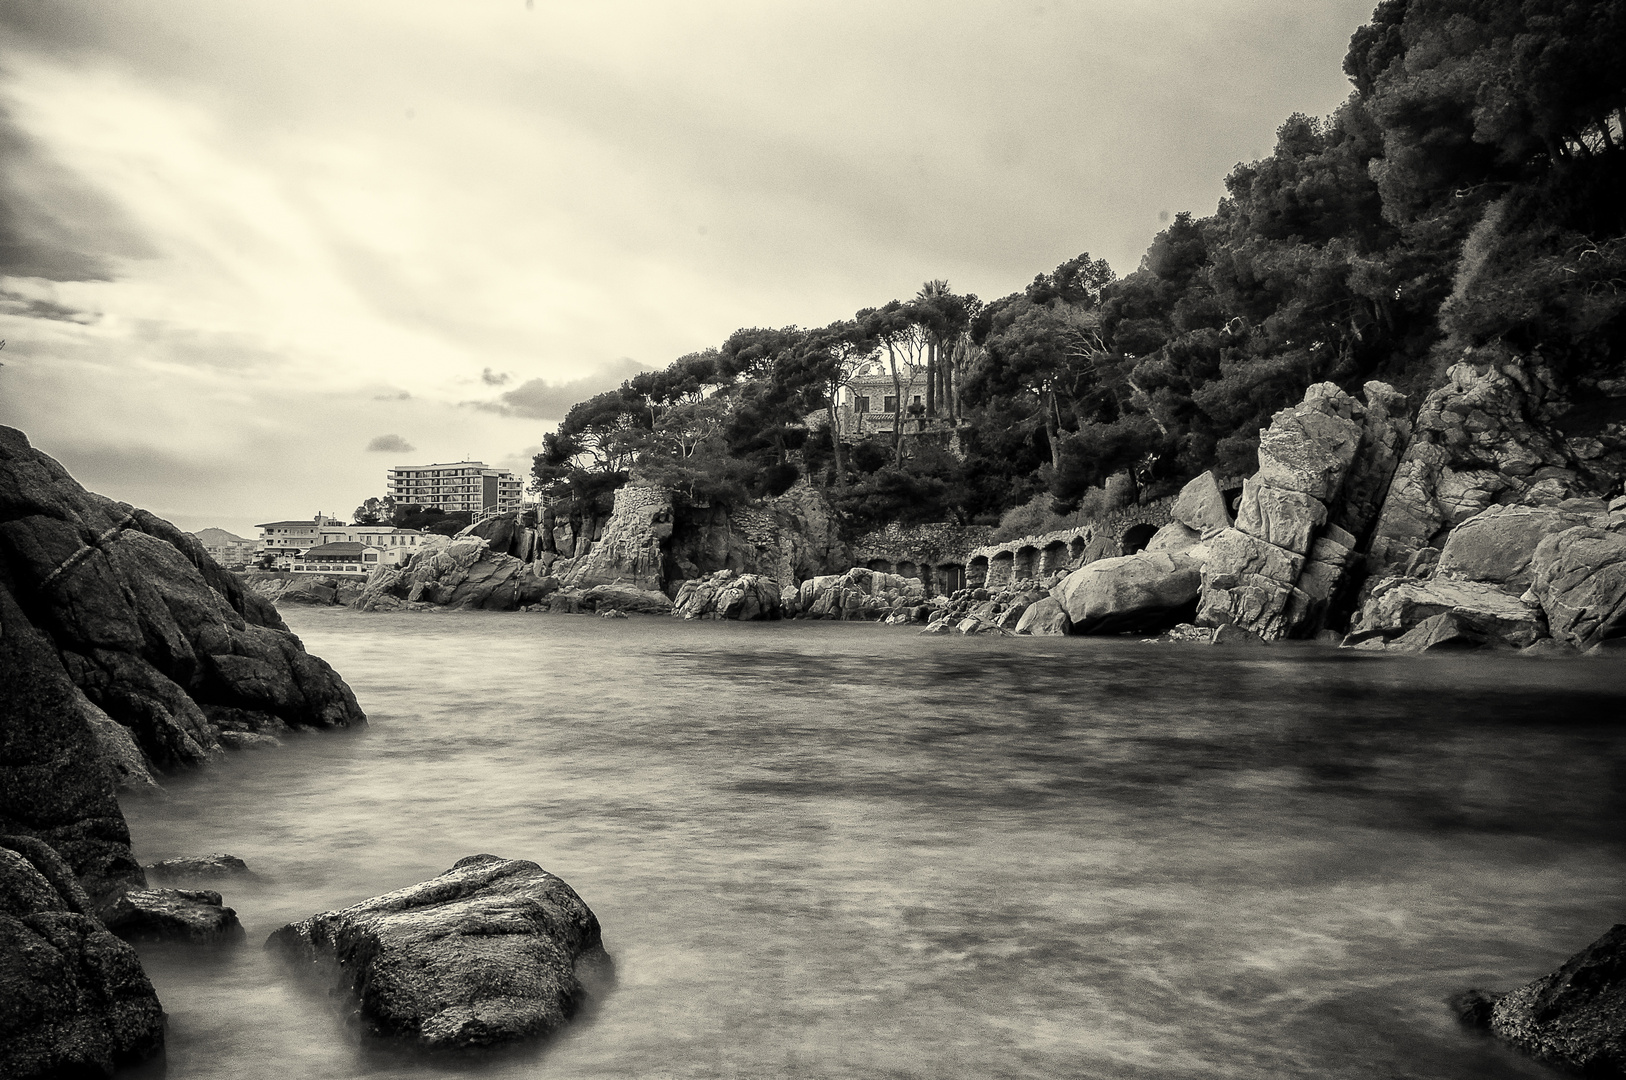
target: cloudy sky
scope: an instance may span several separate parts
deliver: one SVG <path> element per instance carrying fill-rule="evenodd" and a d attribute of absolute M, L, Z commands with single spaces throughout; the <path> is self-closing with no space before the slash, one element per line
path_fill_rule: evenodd
<path fill-rule="evenodd" d="M 1168 213 L 1212 213 L 1233 164 L 1269 153 L 1277 125 L 1292 111 L 1327 114 L 1349 93 L 1340 60 L 1373 0 L 1076 0 L 1069 2 L 558 2 L 551 0 L 0 0 L 0 423 L 19 427 L 91 489 L 147 507 L 191 530 L 215 524 L 249 536 L 252 523 L 349 509 L 381 490 L 388 465 L 477 457 L 524 472 L 543 435 L 572 402 L 751 325 L 816 325 L 915 291 L 929 277 L 993 299 L 1084 250 L 1129 273 Z"/>

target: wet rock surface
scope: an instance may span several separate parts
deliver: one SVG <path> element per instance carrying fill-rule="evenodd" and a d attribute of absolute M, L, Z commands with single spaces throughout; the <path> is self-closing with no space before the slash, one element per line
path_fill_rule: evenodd
<path fill-rule="evenodd" d="M 31 838 L 0 837 L 0 1075 L 12 1080 L 111 1076 L 115 1068 L 151 1057 L 163 1047 L 164 1013 L 132 947 L 114 936 L 87 912 L 89 901 L 68 866 L 47 844 Z"/>
<path fill-rule="evenodd" d="M 131 889 L 114 895 L 98 907 L 95 913 L 110 932 L 129 942 L 182 942 L 201 945 L 242 941 L 244 933 L 234 909 L 225 906 L 221 893 L 207 890 L 157 889 Z"/>
<path fill-rule="evenodd" d="M 1452 999 L 1450 1004 L 1464 1023 L 1488 1028 L 1497 1037 L 1533 1055 L 1589 1077 L 1626 1077 L 1626 925 L 1617 924 L 1555 971 L 1503 995 L 1472 989 Z"/>
<path fill-rule="evenodd" d="M 552 1033 L 611 985 L 614 967 L 602 944 L 597 918 L 568 884 L 529 861 L 478 855 L 465 858 L 436 878 L 340 910 L 321 913 L 273 932 L 265 946 L 284 955 L 293 965 L 339 985 L 355 997 L 360 1024 L 370 1034 L 400 1038 L 433 1050 L 489 1046 Z"/>
<path fill-rule="evenodd" d="M 144 867 L 149 879 L 156 882 L 181 881 L 204 879 L 221 879 L 250 876 L 250 871 L 245 861 L 233 855 L 221 853 L 212 853 L 207 855 L 178 857 L 160 861 Z"/>

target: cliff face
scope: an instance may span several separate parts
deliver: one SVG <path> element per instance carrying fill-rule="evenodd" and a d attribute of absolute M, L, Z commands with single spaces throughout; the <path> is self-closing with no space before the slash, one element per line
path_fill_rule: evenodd
<path fill-rule="evenodd" d="M 151 514 L 85 491 L 56 461 L 32 448 L 21 432 L 0 427 L 0 573 L 27 621 L 49 637 L 71 682 L 83 692 L 88 701 L 129 732 L 144 755 L 160 768 L 201 762 L 220 749 L 222 732 L 274 732 L 293 727 L 340 727 L 365 721 L 352 693 L 326 663 L 306 653 L 270 604 L 244 589 L 240 580 L 214 563 L 195 540 Z"/>
<path fill-rule="evenodd" d="M 663 587 L 673 591 L 685 580 L 693 580 L 724 570 L 767 577 L 787 588 L 817 576 L 847 569 L 852 563 L 852 551 L 842 540 L 827 501 L 819 491 L 803 481 L 780 496 L 746 507 L 685 508 L 678 512 L 665 556 Z"/>

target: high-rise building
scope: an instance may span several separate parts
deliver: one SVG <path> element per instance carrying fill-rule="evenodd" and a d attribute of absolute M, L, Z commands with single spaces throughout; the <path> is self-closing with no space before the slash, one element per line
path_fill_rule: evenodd
<path fill-rule="evenodd" d="M 467 511 L 477 516 L 487 510 L 505 511 L 519 509 L 522 501 L 523 482 L 510 471 L 494 468 L 476 460 L 451 463 L 393 467 L 387 472 L 387 489 L 397 504 L 414 504 L 437 507 L 448 512 Z"/>

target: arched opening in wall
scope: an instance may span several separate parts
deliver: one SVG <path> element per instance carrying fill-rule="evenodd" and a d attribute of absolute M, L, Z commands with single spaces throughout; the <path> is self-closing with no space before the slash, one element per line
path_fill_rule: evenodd
<path fill-rule="evenodd" d="M 1085 554 L 1087 546 L 1087 542 L 1085 538 L 1081 536 L 1075 538 L 1070 542 L 1068 561 L 1070 565 L 1077 562 L 1083 558 Z"/>
<path fill-rule="evenodd" d="M 966 588 L 978 588 L 985 585 L 989 572 L 989 559 L 985 556 L 974 556 L 968 564 L 965 572 Z"/>
<path fill-rule="evenodd" d="M 950 594 L 966 586 L 966 570 L 961 564 L 951 563 L 938 565 L 935 569 L 935 584 L 936 592 L 940 594 Z"/>
<path fill-rule="evenodd" d="M 866 568 L 872 571 L 886 573 L 893 573 L 891 561 L 880 559 L 871 559 L 865 564 Z"/>
<path fill-rule="evenodd" d="M 1130 527 L 1123 535 L 1121 539 L 1122 555 L 1130 555 L 1145 549 L 1158 530 L 1157 526 L 1147 523 L 1142 523 Z"/>
<path fill-rule="evenodd" d="M 988 578 L 985 584 L 989 587 L 1008 585 L 1012 580 L 1014 557 L 1012 552 L 1007 550 L 998 552 L 989 560 L 989 567 Z"/>
<path fill-rule="evenodd" d="M 1013 566 L 1014 580 L 1024 580 L 1034 578 L 1037 572 L 1037 565 L 1039 553 L 1035 547 L 1025 546 L 1015 551 Z"/>
<path fill-rule="evenodd" d="M 918 578 L 918 567 L 912 562 L 904 561 L 896 564 L 895 574 L 905 578 Z"/>
<path fill-rule="evenodd" d="M 1041 575 L 1048 575 L 1065 568 L 1068 561 L 1068 549 L 1066 543 L 1060 540 L 1055 540 L 1045 546 L 1041 553 L 1039 571 Z"/>

